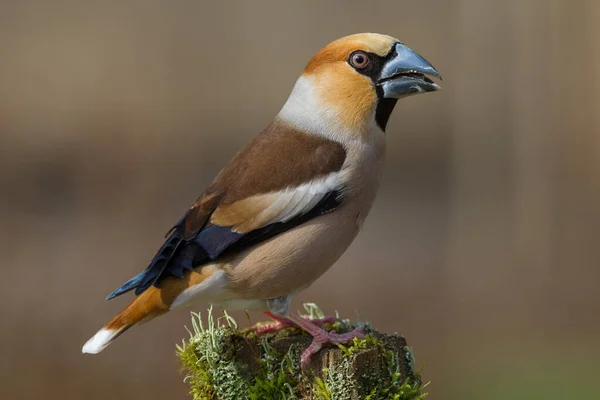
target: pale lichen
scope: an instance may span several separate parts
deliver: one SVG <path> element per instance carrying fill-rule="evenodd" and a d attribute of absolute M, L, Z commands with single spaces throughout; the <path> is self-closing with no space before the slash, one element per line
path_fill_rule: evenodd
<path fill-rule="evenodd" d="M 235 353 L 234 348 L 225 340 L 233 335 L 237 329 L 237 323 L 225 313 L 225 324 L 213 318 L 212 307 L 208 310 L 207 329 L 203 324 L 201 313 L 192 313 L 192 322 L 193 332 L 190 332 L 190 340 L 177 347 L 177 351 L 183 367 L 188 373 L 184 381 L 190 384 L 192 394 L 195 400 L 226 399 L 242 399 L 247 396 L 248 388 L 248 372 L 246 366 L 237 362 L 234 357 Z"/>
<path fill-rule="evenodd" d="M 260 369 L 254 380 L 253 384 L 249 386 L 248 396 L 248 400 L 275 399 L 296 400 L 295 390 L 302 376 L 299 361 L 299 351 L 298 346 L 292 345 L 286 354 L 282 355 L 276 350 L 264 339 L 261 343 L 263 350 L 260 362 Z"/>
<path fill-rule="evenodd" d="M 315 373 L 302 373 L 299 363 L 300 352 L 310 341 L 306 334 L 296 328 L 286 328 L 276 334 L 269 334 L 257 337 L 250 332 L 238 332 L 236 322 L 225 313 L 225 317 L 215 319 L 210 308 L 205 328 L 200 314 L 193 313 L 191 337 L 176 349 L 183 368 L 187 374 L 185 380 L 190 386 L 190 393 L 195 400 L 264 399 L 298 400 L 305 399 L 343 400 L 362 398 L 372 400 L 418 400 L 424 397 L 419 375 L 414 372 L 414 357 L 403 338 L 396 335 L 381 334 L 363 325 L 369 334 L 363 338 L 354 340 L 348 344 L 322 350 L 330 353 L 328 364 Z M 328 330 L 346 332 L 356 327 L 347 320 L 340 320 L 326 326 Z M 323 319 L 323 312 L 315 304 L 305 304 L 306 318 Z"/>

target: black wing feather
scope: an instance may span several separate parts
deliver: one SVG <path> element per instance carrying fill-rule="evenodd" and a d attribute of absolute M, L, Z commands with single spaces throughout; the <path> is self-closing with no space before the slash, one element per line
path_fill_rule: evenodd
<path fill-rule="evenodd" d="M 163 279 L 169 276 L 183 277 L 184 270 L 190 270 L 217 259 L 221 256 L 241 251 L 291 229 L 311 219 L 332 211 L 338 207 L 343 200 L 339 190 L 329 192 L 311 211 L 285 222 L 277 222 L 256 230 L 243 234 L 232 231 L 230 228 L 217 225 L 209 225 L 204 227 L 193 237 L 189 240 L 185 240 L 181 233 L 185 229 L 180 229 L 186 222 L 187 215 L 183 217 L 173 229 L 167 239 L 151 262 L 147 269 L 128 281 L 109 295 L 106 299 L 111 299 L 134 289 L 137 296 L 153 285 L 158 286 Z"/>

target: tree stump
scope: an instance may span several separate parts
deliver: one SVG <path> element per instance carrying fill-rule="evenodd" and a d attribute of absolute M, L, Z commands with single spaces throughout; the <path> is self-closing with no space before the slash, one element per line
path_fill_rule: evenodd
<path fill-rule="evenodd" d="M 200 314 L 193 314 L 190 338 L 178 347 L 178 355 L 194 400 L 219 400 L 320 399 L 332 400 L 379 399 L 411 400 L 423 398 L 421 378 L 414 368 L 414 357 L 404 338 L 396 334 L 380 333 L 365 324 L 350 323 L 347 319 L 325 326 L 340 333 L 347 332 L 361 325 L 367 336 L 344 345 L 325 347 L 311 358 L 309 366 L 303 373 L 300 368 L 299 357 L 313 339 L 298 328 L 290 327 L 279 331 L 258 336 L 250 329 L 239 331 L 234 320 L 229 315 L 215 321 L 209 309 L 207 324 L 203 322 Z M 306 318 L 320 317 L 318 308 L 308 304 L 307 309 L 311 311 Z"/>

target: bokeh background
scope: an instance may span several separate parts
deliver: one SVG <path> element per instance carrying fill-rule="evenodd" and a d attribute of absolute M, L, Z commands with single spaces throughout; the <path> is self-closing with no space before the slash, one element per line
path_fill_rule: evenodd
<path fill-rule="evenodd" d="M 342 259 L 295 302 L 316 301 L 327 311 L 368 318 L 378 329 L 403 333 L 414 350 L 432 399 L 600 399 L 600 142 L 600 2 L 592 0 L 298 1 L 1 1 L 0 6 L 0 262 L 2 270 L 0 347 L 0 399 L 187 399 L 187 391 L 174 354 L 175 344 L 187 335 L 188 312 L 174 313 L 128 332 L 98 357 L 80 354 L 82 343 L 131 299 L 103 300 L 108 293 L 147 265 L 166 232 L 226 162 L 276 115 L 309 58 L 326 43 L 353 32 L 372 31 L 397 36 L 430 60 L 444 75 L 443 91 L 401 100 L 388 126 L 389 150 L 380 194 L 360 236 Z"/>

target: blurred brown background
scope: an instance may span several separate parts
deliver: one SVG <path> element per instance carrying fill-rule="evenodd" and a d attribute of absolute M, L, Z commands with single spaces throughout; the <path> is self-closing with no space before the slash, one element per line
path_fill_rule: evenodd
<path fill-rule="evenodd" d="M 342 259 L 295 302 L 316 301 L 329 313 L 335 309 L 352 318 L 357 311 L 380 329 L 404 333 L 424 370 L 432 399 L 600 399 L 600 292 L 597 286 L 600 281 L 600 2 L 592 0 L 300 1 L 209 1 L 36 2 L 3 0 L 0 4 L 0 258 L 2 269 L 0 399 L 186 399 L 187 388 L 179 373 L 173 345 L 187 336 L 188 312 L 174 313 L 129 332 L 98 356 L 81 355 L 81 345 L 130 299 L 103 300 L 108 293 L 147 265 L 166 232 L 231 156 L 260 131 L 279 110 L 308 59 L 329 41 L 354 32 L 373 31 L 397 36 L 430 60 L 444 75 L 443 92 L 401 100 L 388 127 L 389 152 L 379 197 L 361 235 Z"/>

